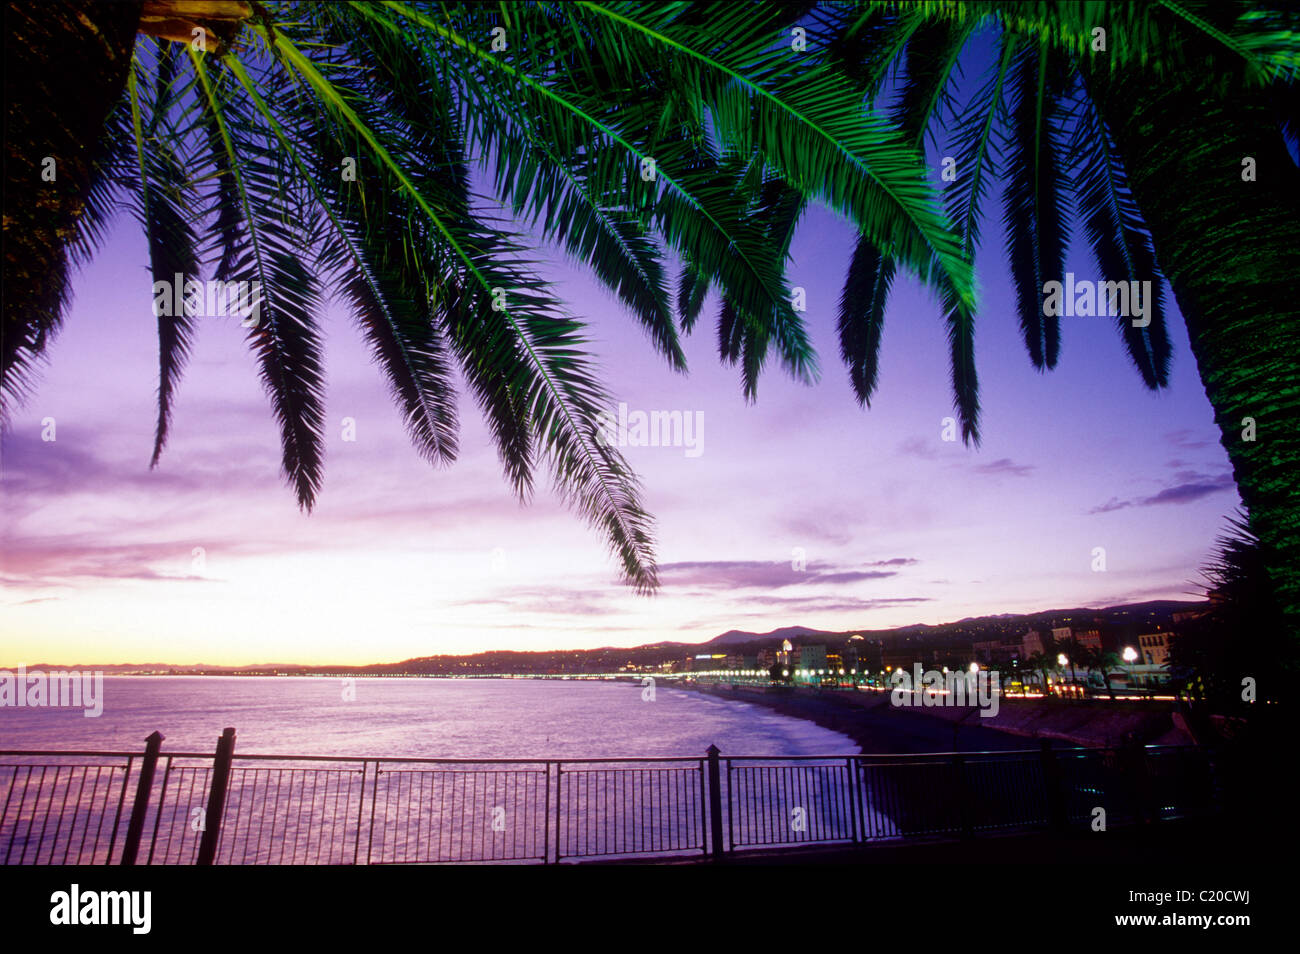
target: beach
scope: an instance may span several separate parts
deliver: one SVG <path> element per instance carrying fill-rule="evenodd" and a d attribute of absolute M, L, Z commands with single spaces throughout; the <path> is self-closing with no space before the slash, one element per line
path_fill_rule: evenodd
<path fill-rule="evenodd" d="M 1114 746 L 1133 739 L 1148 744 L 1189 744 L 1192 740 L 1174 713 L 1162 710 L 1140 710 L 1105 704 L 1105 708 L 1084 704 L 1004 699 L 996 716 L 983 719 L 974 707 L 944 707 L 920 708 L 891 706 L 888 692 L 803 688 L 723 686 L 693 682 L 680 685 L 706 695 L 764 706 L 785 715 L 802 718 L 852 738 L 864 754 L 995 751 L 1021 750 L 1037 747 L 1041 738 L 1065 745 Z"/>

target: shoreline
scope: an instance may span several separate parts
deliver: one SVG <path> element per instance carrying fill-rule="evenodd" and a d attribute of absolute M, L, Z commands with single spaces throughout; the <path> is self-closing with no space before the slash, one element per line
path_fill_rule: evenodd
<path fill-rule="evenodd" d="M 1033 745 L 1024 737 L 977 723 L 951 722 L 889 706 L 887 693 L 789 690 L 768 691 L 754 688 L 678 683 L 675 687 L 709 696 L 762 706 L 783 715 L 808 721 L 846 736 L 858 746 L 861 754 L 908 754 L 925 752 L 978 751 L 1006 751 L 1029 748 Z"/>
<path fill-rule="evenodd" d="M 1175 711 L 1104 710 L 1084 705 L 1036 702 L 1025 703 L 1004 701 L 998 715 L 984 720 L 974 708 L 937 707 L 916 709 L 891 706 L 888 692 L 740 687 L 682 682 L 676 687 L 715 697 L 759 705 L 788 716 L 806 720 L 849 737 L 864 754 L 893 754 L 1024 750 L 1038 747 L 1041 740 L 1086 747 L 1115 747 L 1131 741 L 1157 745 L 1183 745 L 1196 743 Z"/>

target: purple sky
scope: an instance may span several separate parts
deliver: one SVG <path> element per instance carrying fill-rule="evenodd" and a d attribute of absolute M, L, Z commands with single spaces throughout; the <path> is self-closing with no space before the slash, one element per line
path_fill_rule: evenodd
<path fill-rule="evenodd" d="M 16 411 L 3 443 L 0 665 L 140 661 L 358 663 L 491 648 L 534 649 L 705 640 L 729 628 L 763 631 L 794 624 L 837 630 L 947 621 L 971 615 L 1191 596 L 1199 567 L 1238 500 L 1177 311 L 1170 307 L 1174 354 L 1170 389 L 1156 395 L 1144 390 L 1108 317 L 1062 318 L 1062 362 L 1045 376 L 1032 369 L 1019 336 L 998 229 L 986 225 L 977 344 L 985 443 L 979 451 L 941 440 L 941 421 L 952 413 L 944 330 L 938 306 L 911 279 L 897 279 L 887 313 L 877 396 L 869 412 L 856 407 L 839 354 L 834 321 L 854 233 L 830 213 L 817 208 L 805 216 L 794 244 L 790 283 L 807 289 L 807 322 L 823 368 L 817 387 L 795 384 L 773 359 L 753 407 L 742 400 L 738 373 L 716 361 L 713 296 L 687 349 L 692 371 L 685 377 L 667 371 L 630 315 L 577 267 L 560 263 L 550 270 L 571 310 L 589 321 L 610 395 L 634 409 L 703 412 L 703 453 L 690 458 L 682 447 L 627 447 L 657 521 L 662 590 L 648 599 L 622 586 L 601 537 L 558 504 L 543 480 L 531 506 L 514 501 L 472 399 L 462 398 L 462 457 L 452 468 L 432 469 L 417 456 L 348 313 L 332 305 L 323 323 L 329 374 L 327 472 L 316 512 L 303 516 L 278 474 L 279 444 L 273 419 L 236 319 L 204 318 L 175 409 L 170 444 L 155 472 L 148 469 L 155 412 L 156 342 L 145 246 L 133 221 L 123 217 L 100 257 L 77 279 L 75 301 L 31 401 Z M 1076 246 L 1067 266 L 1080 277 L 1098 278 L 1085 249 Z M 356 442 L 341 440 L 343 417 L 356 419 Z M 1105 547 L 1106 572 L 1092 571 L 1095 547 Z M 46 417 L 56 420 L 56 441 L 40 440 Z M 796 547 L 806 551 L 806 570 L 791 569 Z"/>

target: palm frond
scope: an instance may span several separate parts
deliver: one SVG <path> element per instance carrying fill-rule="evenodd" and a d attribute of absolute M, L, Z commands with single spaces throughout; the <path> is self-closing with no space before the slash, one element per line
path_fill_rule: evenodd
<path fill-rule="evenodd" d="M 678 311 L 682 328 L 685 332 L 689 333 L 698 319 L 709 289 L 709 280 L 700 270 L 689 264 L 684 264 L 681 269 L 678 285 Z"/>
<path fill-rule="evenodd" d="M 591 523 L 601 528 L 622 561 L 625 578 L 640 590 L 649 591 L 657 585 L 648 517 L 640 503 L 638 482 L 617 451 L 600 440 L 598 417 L 608 403 L 583 355 L 585 342 L 578 324 L 562 312 L 543 284 L 529 274 L 519 256 L 522 250 L 499 231 L 476 223 L 455 195 L 425 191 L 433 182 L 417 183 L 385 147 L 378 132 L 367 125 L 348 100 L 283 31 L 272 34 L 263 27 L 259 31 L 270 49 L 312 92 L 341 126 L 347 127 L 394 190 L 419 211 L 423 227 L 438 238 L 447 272 L 434 305 L 466 370 L 480 371 L 490 360 L 498 365 L 492 374 L 478 377 L 475 390 L 488 389 L 493 402 L 508 404 L 520 424 L 548 457 L 559 494 Z M 526 482 L 518 487 L 526 495 L 529 489 Z"/>
<path fill-rule="evenodd" d="M 506 110 L 510 121 L 519 125 L 540 124 L 551 138 L 602 156 L 593 166 L 601 172 L 601 192 L 623 196 L 629 210 L 655 228 L 673 250 L 709 274 L 756 330 L 768 326 L 788 368 L 797 376 L 811 381 L 817 370 L 804 328 L 791 308 L 780 261 L 745 214 L 745 200 L 718 171 L 720 161 L 689 116 L 667 123 L 664 111 L 672 108 L 673 97 L 650 96 L 630 102 L 596 94 L 574 71 L 595 69 L 625 85 L 645 85 L 645 76 L 600 44 L 607 30 L 591 30 L 571 20 L 571 7 L 558 12 L 559 26 L 534 9 L 520 9 L 514 15 L 534 17 L 525 23 L 530 40 L 525 64 L 542 57 L 547 66 L 525 70 L 415 10 L 395 3 L 393 8 L 426 33 L 425 41 L 449 44 L 472 102 L 463 115 L 475 143 L 490 136 L 484 116 Z M 662 55 L 641 36 L 631 45 L 633 62 L 641 64 L 640 53 Z M 552 51 L 572 48 L 575 35 L 588 44 L 581 58 Z"/>
<path fill-rule="evenodd" d="M 926 12 L 894 5 L 873 7 L 856 4 L 834 4 L 819 8 L 813 13 L 810 35 L 819 48 L 824 49 L 826 58 L 867 101 L 874 100 L 890 78 L 901 69 L 906 47 L 916 33 L 927 21 Z"/>
<path fill-rule="evenodd" d="M 1136 289 L 1149 282 L 1150 293 L 1145 298 L 1146 326 L 1137 326 L 1130 315 L 1117 310 L 1116 321 L 1127 350 L 1147 387 L 1157 389 L 1167 385 L 1171 348 L 1165 319 L 1163 281 L 1145 222 L 1128 186 L 1127 175 L 1110 134 L 1091 99 L 1085 95 L 1081 101 L 1070 152 L 1077 160 L 1073 175 L 1073 186 L 1083 223 L 1083 230 L 1101 275 L 1108 281 L 1121 280 Z"/>
<path fill-rule="evenodd" d="M 791 185 L 835 208 L 908 267 L 939 289 L 950 284 L 962 298 L 972 297 L 970 263 L 962 258 L 931 186 L 916 174 L 918 155 L 896 136 L 887 120 L 860 106 L 857 91 L 824 61 L 810 64 L 790 55 L 788 48 L 773 46 L 771 36 L 745 28 L 754 11 L 749 7 L 717 12 L 706 30 L 678 21 L 673 8 L 648 10 L 640 5 L 583 3 L 576 5 L 605 19 L 611 28 L 601 33 L 601 45 L 613 58 L 632 35 L 652 40 L 674 78 L 701 92 L 720 141 L 743 156 L 757 153 Z M 736 38 L 721 47 L 717 37 Z"/>
<path fill-rule="evenodd" d="M 148 74 L 137 47 L 127 84 L 138 169 L 132 180 L 132 209 L 145 230 L 149 250 L 150 268 L 156 294 L 154 308 L 159 344 L 158 413 L 150 467 L 157 466 L 168 437 L 174 394 L 190 352 L 196 322 L 190 298 L 191 282 L 199 281 L 198 243 L 194 221 L 195 193 L 184 168 L 184 159 L 176 153 L 170 113 L 178 107 L 175 83 L 177 70 L 170 43 L 155 48 L 154 84 L 138 82 Z"/>
<path fill-rule="evenodd" d="M 432 276 L 424 270 L 425 256 L 408 254 L 409 246 L 399 239 L 407 231 L 405 213 L 378 200 L 366 202 L 366 177 L 350 183 L 341 175 L 346 152 L 330 125 L 314 109 L 302 107 L 306 97 L 294 97 L 295 106 L 282 104 L 278 117 L 241 72 L 246 92 L 310 189 L 322 215 L 330 227 L 318 244 L 317 263 L 339 288 L 388 382 L 390 391 L 402 412 L 407 431 L 420 455 L 432 463 L 453 461 L 457 455 L 458 433 L 455 392 L 445 343 L 433 318 L 431 304 Z M 440 139 L 450 157 L 458 138 Z"/>
<path fill-rule="evenodd" d="M 740 357 L 744 346 L 744 325 L 731 301 L 725 297 L 721 304 L 717 329 L 718 352 L 720 360 L 727 364 L 734 365 Z"/>
<path fill-rule="evenodd" d="M 918 29 L 907 44 L 904 58 L 905 77 L 894 113 L 896 123 L 919 147 L 923 146 L 925 132 L 933 128 L 932 121 L 944 114 L 952 104 L 952 89 L 959 70 L 959 59 L 973 28 L 973 23 L 956 23 L 941 20 L 927 23 Z"/>
<path fill-rule="evenodd" d="M 246 320 L 248 342 L 258 361 L 261 380 L 280 428 L 283 472 L 303 510 L 312 510 L 323 479 L 324 383 L 317 322 L 323 305 L 320 283 L 301 257 L 311 240 L 274 136 L 250 101 L 240 99 L 220 100 L 200 54 L 191 53 L 191 64 L 199 81 L 201 108 L 211 111 L 219 129 L 227 167 L 238 192 L 241 215 L 230 269 L 231 281 L 246 283 L 254 308 Z M 244 71 L 240 58 L 229 52 L 221 63 L 237 77 Z"/>
<path fill-rule="evenodd" d="M 851 384 L 859 404 L 869 407 L 877 382 L 880 344 L 886 304 L 894 273 L 894 261 L 879 251 L 871 240 L 860 235 L 854 251 L 841 297 L 838 324 L 841 356 L 849 370 Z"/>
<path fill-rule="evenodd" d="M 1055 368 L 1059 353 L 1059 316 L 1044 314 L 1045 282 L 1064 280 L 1065 253 L 1069 239 L 1069 226 L 1065 208 L 1067 187 L 1058 155 L 1057 135 L 1065 76 L 1059 62 L 1050 57 L 1045 43 L 1020 49 L 1012 67 L 1009 112 L 1010 127 L 1002 157 L 1005 184 L 1003 222 L 1007 232 L 1007 251 L 1016 288 L 1019 323 L 1032 363 L 1040 370 Z"/>
<path fill-rule="evenodd" d="M 979 244 L 983 202 L 990 181 L 997 173 L 994 134 L 997 119 L 1003 110 L 1004 91 L 1020 40 L 1012 34 L 1002 34 L 999 46 L 999 55 L 988 76 L 954 120 L 952 144 L 956 176 L 945 193 L 949 213 L 968 253 L 972 256 Z"/>

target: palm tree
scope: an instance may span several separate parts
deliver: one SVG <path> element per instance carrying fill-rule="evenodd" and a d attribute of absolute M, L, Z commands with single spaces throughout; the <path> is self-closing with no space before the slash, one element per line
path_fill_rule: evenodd
<path fill-rule="evenodd" d="M 1120 657 L 1116 653 L 1099 648 L 1095 649 L 1079 649 L 1079 662 L 1085 667 L 1087 680 L 1090 684 L 1091 672 L 1096 671 L 1100 674 L 1102 688 L 1108 691 L 1113 699 L 1108 673 L 1120 663 Z"/>
<path fill-rule="evenodd" d="M 1084 651 L 1076 639 L 1070 638 L 1059 641 L 1055 647 L 1058 653 L 1058 664 L 1060 655 L 1065 655 L 1066 663 L 1069 667 L 1071 691 L 1077 685 L 1077 676 L 1076 665 L 1082 662 Z"/>
<path fill-rule="evenodd" d="M 1038 673 L 1042 690 L 1045 696 L 1047 694 L 1049 674 L 1056 668 L 1056 657 L 1045 652 L 1035 652 L 1025 660 L 1025 665 L 1032 671 Z"/>
<path fill-rule="evenodd" d="M 318 321 L 328 291 L 340 296 L 364 332 L 421 456 L 442 464 L 458 453 L 453 367 L 458 367 L 487 418 L 508 479 L 522 499 L 531 495 L 538 458 L 546 459 L 561 494 L 606 536 L 629 582 L 644 592 L 657 586 L 651 529 L 635 476 L 597 427 L 606 399 L 587 357 L 583 331 L 532 268 L 511 217 L 585 264 L 631 311 L 672 368 L 685 368 L 665 270 L 666 253 L 686 263 L 679 289 L 683 328 L 693 326 L 704 290 L 716 286 L 724 302 L 719 331 L 723 358 L 741 363 L 747 395 L 772 350 L 796 377 L 812 381 L 818 369 L 783 273 L 797 208 L 817 200 L 835 209 L 964 314 L 975 305 L 970 264 L 950 228 L 915 147 L 870 109 L 832 63 L 796 50 L 791 25 L 804 8 L 775 2 L 724 8 L 650 4 L 279 3 L 63 0 L 10 5 L 6 34 L 8 121 L 4 220 L 6 285 L 0 420 L 20 401 L 66 309 L 70 268 L 93 253 L 117 209 L 130 209 L 148 237 L 160 355 L 154 466 L 167 444 L 173 398 L 190 349 L 196 313 L 168 306 L 168 286 L 189 290 L 202 277 L 257 289 L 248 336 L 281 431 L 283 473 L 303 509 L 311 510 L 322 482 L 324 409 Z M 470 185 L 474 163 L 485 168 L 491 196 L 475 196 Z M 41 177 L 52 162 L 58 185 Z"/>
<path fill-rule="evenodd" d="M 748 398 L 771 351 L 800 379 L 818 371 L 782 273 L 792 234 L 808 201 L 822 201 L 847 216 L 860 233 L 841 300 L 840 347 L 860 403 L 871 401 L 886 295 L 899 267 L 918 273 L 938 295 L 947 324 L 955 406 L 966 442 L 980 441 L 970 265 L 990 184 L 1002 174 L 1004 220 L 1023 336 L 1034 366 L 1048 370 L 1059 358 L 1059 317 L 1043 313 L 1044 283 L 1061 278 L 1073 199 L 1098 268 L 1108 279 L 1154 283 L 1147 324 L 1116 323 L 1146 385 L 1166 383 L 1169 352 L 1160 288 L 1166 277 L 1185 318 L 1194 356 L 1291 630 L 1300 629 L 1300 448 L 1300 338 L 1287 281 L 1300 270 L 1294 102 L 1300 31 L 1296 12 L 1238 2 L 1072 4 L 995 2 L 701 5 L 586 2 L 572 5 L 383 3 L 323 4 L 61 2 L 13 6 L 6 36 L 7 62 L 25 78 L 10 88 L 4 219 L 7 288 L 0 413 L 20 397 L 64 310 L 68 264 L 85 258 L 123 194 L 147 229 L 154 275 L 192 275 L 215 261 L 217 278 L 262 278 L 268 320 L 250 332 L 281 427 L 285 474 L 308 509 L 320 486 L 321 383 L 314 322 L 325 284 L 342 291 L 374 347 L 421 454 L 440 462 L 456 455 L 449 365 L 458 363 L 490 421 L 508 477 L 523 498 L 531 492 L 536 457 L 547 456 L 562 492 L 607 533 L 628 579 L 644 590 L 655 585 L 649 522 L 627 463 L 598 439 L 591 419 L 605 400 L 584 357 L 581 330 L 519 256 L 515 235 L 474 204 L 468 185 L 471 153 L 488 165 L 495 199 L 590 266 L 629 306 L 673 367 L 683 364 L 675 333 L 693 329 L 709 288 L 719 290 L 718 343 L 722 360 L 739 365 Z M 166 440 L 171 396 L 189 347 L 186 316 L 160 318 L 160 397 L 155 462 Z M 918 173 L 916 146 L 949 114 L 955 174 L 942 215 Z M 996 57 L 965 109 L 952 104 L 963 50 L 985 28 L 996 31 Z M 29 199 L 40 161 L 56 155 L 63 184 Z M 683 262 L 673 322 L 659 243 Z M 879 98 L 891 74 L 904 80 L 891 110 L 859 107 Z M 779 42 L 800 16 L 807 25 L 807 50 Z M 73 59 L 97 87 L 62 76 Z M 179 44 L 199 31 L 208 52 Z M 352 160 L 355 182 L 338 174 Z"/>
<path fill-rule="evenodd" d="M 1267 570 L 1258 540 L 1250 531 L 1243 514 L 1229 518 L 1227 530 L 1219 539 L 1213 556 L 1202 569 L 1202 586 L 1210 605 L 1204 614 L 1179 626 L 1177 637 L 1170 642 L 1169 663 L 1193 702 L 1213 713 L 1240 715 L 1258 707 L 1242 703 L 1243 680 L 1249 678 L 1257 685 L 1258 699 L 1274 703 L 1294 696 L 1295 662 L 1288 659 L 1281 634 L 1282 619 L 1278 603 L 1268 584 Z"/>
<path fill-rule="evenodd" d="M 1122 662 L 1121 657 L 1115 651 L 1097 650 L 1097 667 L 1102 675 L 1103 686 L 1106 690 L 1110 699 L 1114 700 L 1114 693 L 1109 676 Z"/>
<path fill-rule="evenodd" d="M 1254 532 L 1258 534 L 1291 631 L 1300 634 L 1300 401 L 1300 331 L 1291 281 L 1300 271 L 1300 175 L 1297 171 L 1296 77 L 1300 67 L 1300 12 L 1280 4 L 1194 0 L 1108 4 L 972 2 L 867 2 L 818 8 L 818 39 L 871 98 L 885 100 L 890 75 L 903 77 L 892 114 L 918 142 L 929 131 L 954 163 L 947 208 L 969 255 L 978 247 L 989 186 L 1000 173 L 1006 185 L 1001 209 L 1020 325 L 1032 363 L 1042 371 L 1054 367 L 1059 356 L 1059 316 L 1045 313 L 1046 282 L 1062 281 L 1074 207 L 1099 272 L 1108 280 L 1153 282 L 1147 324 L 1119 315 L 1116 326 L 1143 381 L 1153 390 L 1166 384 L 1170 351 L 1160 287 L 1167 278 L 1184 318 L 1195 359 Z M 840 317 L 841 344 L 860 403 L 868 404 L 874 390 L 881 325 L 894 264 L 864 235 L 849 267 Z M 964 51 L 991 31 L 995 51 L 986 74 L 963 106 L 954 103 Z M 977 438 L 975 376 L 953 378 L 965 434 Z M 957 321 L 967 349 L 974 332 Z"/>
<path fill-rule="evenodd" d="M 1219 537 L 1214 554 L 1202 569 L 1202 587 L 1210 605 L 1200 617 L 1179 623 L 1177 637 L 1170 642 L 1169 667 L 1175 675 L 1184 714 L 1198 742 L 1213 748 L 1218 779 L 1222 779 L 1224 810 L 1271 823 L 1289 809 L 1292 800 L 1269 781 L 1274 754 L 1293 738 L 1297 672 L 1294 653 L 1284 631 L 1282 610 L 1269 582 L 1266 562 L 1258 539 L 1252 534 L 1242 513 L 1229 518 L 1227 530 Z"/>

